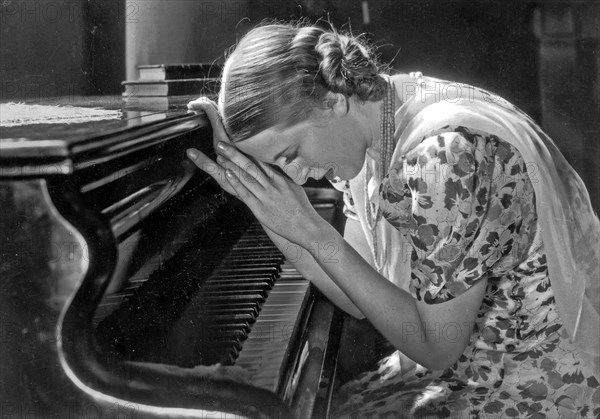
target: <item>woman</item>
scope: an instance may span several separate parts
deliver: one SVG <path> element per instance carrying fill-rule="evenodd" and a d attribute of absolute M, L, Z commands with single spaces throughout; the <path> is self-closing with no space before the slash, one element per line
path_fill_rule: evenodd
<path fill-rule="evenodd" d="M 310 26 L 270 25 L 254 29 L 242 39 L 225 64 L 218 106 L 203 98 L 189 104 L 190 108 L 205 111 L 212 124 L 218 152 L 217 165 L 193 148 L 187 155 L 231 193 L 245 202 L 280 249 L 295 243 L 303 251 L 295 266 L 337 305 L 359 319 L 366 317 L 399 351 L 381 360 L 377 370 L 363 374 L 340 388 L 334 414 L 340 417 L 445 417 L 598 417 L 600 410 L 598 327 L 598 253 L 599 225 L 581 180 L 534 122 L 508 102 L 478 88 L 410 74 L 384 75 L 361 40 Z M 308 177 L 329 179 L 344 192 L 348 218 L 343 238 L 315 213 L 301 187 Z"/>

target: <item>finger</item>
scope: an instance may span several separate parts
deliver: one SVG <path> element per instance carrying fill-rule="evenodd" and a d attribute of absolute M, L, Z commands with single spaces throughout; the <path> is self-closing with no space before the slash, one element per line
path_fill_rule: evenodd
<path fill-rule="evenodd" d="M 269 179 L 271 183 L 275 184 L 279 184 L 281 182 L 286 182 L 290 181 L 288 176 L 284 174 L 283 170 L 279 171 L 277 169 L 274 165 L 268 164 L 260 161 L 256 161 L 258 165 L 267 178 Z"/>
<path fill-rule="evenodd" d="M 221 184 L 228 184 L 225 177 L 224 168 L 223 168 L 213 161 L 203 153 L 195 149 L 190 149 L 186 152 L 189 159 L 199 168 L 212 177 Z"/>
<path fill-rule="evenodd" d="M 256 196 L 260 196 L 261 193 L 264 193 L 264 186 L 257 180 L 264 176 L 261 169 L 257 165 L 253 164 L 242 168 L 230 160 L 218 154 L 217 158 L 217 162 L 228 171 L 229 171 L 235 174 L 237 179 L 249 190 Z"/>
<path fill-rule="evenodd" d="M 229 170 L 226 170 L 226 178 L 229 183 L 236 193 L 241 200 L 252 209 L 257 202 L 257 198 L 235 174 L 235 173 Z"/>
<path fill-rule="evenodd" d="M 253 161 L 233 146 L 220 142 L 217 145 L 218 153 L 229 162 L 234 164 L 238 168 L 231 166 L 227 167 L 234 171 L 241 179 L 267 188 L 271 183 L 270 179 L 269 179 L 257 163 Z"/>
<path fill-rule="evenodd" d="M 195 110 L 201 110 L 205 112 L 211 124 L 213 130 L 213 134 L 218 141 L 223 141 L 228 143 L 232 143 L 231 142 L 224 128 L 220 114 L 219 115 L 217 104 L 213 101 L 205 97 L 202 97 L 189 103 L 187 108 Z"/>
<path fill-rule="evenodd" d="M 187 149 L 187 157 L 199 168 L 209 175 L 227 192 L 233 195 L 236 195 L 236 193 L 227 180 L 225 172 L 225 168 L 216 163 L 206 156 L 206 155 L 195 149 Z"/>
<path fill-rule="evenodd" d="M 203 96 L 189 102 L 188 103 L 187 108 L 191 110 L 195 110 L 204 111 L 204 107 L 208 105 L 212 106 L 216 109 L 218 109 L 218 106 L 216 102 L 205 96 Z"/>
<path fill-rule="evenodd" d="M 188 103 L 187 108 L 191 110 L 202 110 L 202 106 L 203 104 L 213 102 L 209 98 L 205 96 L 202 96 L 198 98 L 189 102 Z"/>
<path fill-rule="evenodd" d="M 273 164 L 269 164 L 262 162 L 258 161 L 257 163 L 266 176 L 273 185 L 283 185 L 289 183 L 295 183 L 293 179 L 288 175 L 287 171 Z M 288 167 L 285 169 L 289 169 L 289 165 Z"/>

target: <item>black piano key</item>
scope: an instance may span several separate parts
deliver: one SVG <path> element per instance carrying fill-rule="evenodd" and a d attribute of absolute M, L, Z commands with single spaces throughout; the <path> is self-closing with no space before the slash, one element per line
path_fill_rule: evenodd
<path fill-rule="evenodd" d="M 258 313 L 260 309 L 260 305 L 259 305 L 254 302 L 238 302 L 232 303 L 228 302 L 222 303 L 215 301 L 208 305 L 212 309 L 221 309 L 236 308 L 242 310 L 251 310 L 255 313 Z"/>
<path fill-rule="evenodd" d="M 222 266 L 217 267 L 214 272 L 233 271 L 237 271 L 241 269 L 251 268 L 254 269 L 272 269 L 276 271 L 280 270 L 279 263 L 271 263 L 259 260 L 254 261 L 246 261 L 229 264 Z"/>
<path fill-rule="evenodd" d="M 211 279 L 207 280 L 204 285 L 207 286 L 214 283 L 227 284 L 236 284 L 252 283 L 256 282 L 256 278 L 246 278 L 242 275 L 240 276 L 211 277 Z M 268 278 L 262 277 L 260 280 L 266 284 L 269 288 L 273 285 L 275 278 Z"/>
<path fill-rule="evenodd" d="M 253 264 L 267 264 L 271 265 L 276 266 L 280 265 L 284 258 L 270 255 L 258 255 L 253 253 L 246 255 L 237 255 L 224 260 L 224 265 L 232 265 L 252 263 Z"/>
<path fill-rule="evenodd" d="M 261 309 L 254 306 L 250 307 L 239 304 L 228 304 L 227 302 L 223 303 L 216 301 L 215 305 L 207 301 L 202 307 L 192 306 L 188 307 L 186 313 L 182 318 L 186 316 L 197 315 L 222 314 L 224 315 L 229 314 L 248 315 L 256 317 Z"/>
<path fill-rule="evenodd" d="M 246 313 L 198 313 L 197 319 L 199 320 L 199 323 L 208 324 L 220 323 L 224 324 L 237 323 L 244 323 L 250 324 L 254 322 L 256 318 L 254 315 Z"/>
<path fill-rule="evenodd" d="M 236 307 L 236 306 L 224 308 L 221 306 L 213 306 L 207 303 L 207 306 L 200 308 L 189 307 L 184 317 L 192 318 L 195 316 L 201 316 L 205 317 L 212 316 L 236 316 L 244 321 L 255 319 L 260 314 L 260 309 L 241 307 Z"/>
<path fill-rule="evenodd" d="M 201 296 L 221 296 L 226 297 L 239 295 L 242 296 L 251 295 L 255 295 L 259 296 L 263 301 L 267 294 L 266 290 L 259 288 L 249 287 L 245 287 L 241 289 L 228 290 L 209 287 L 203 287 L 201 291 L 196 295 Z"/>
<path fill-rule="evenodd" d="M 242 280 L 226 279 L 221 282 L 217 281 L 206 283 L 204 288 L 209 290 L 218 289 L 228 290 L 245 289 L 259 289 L 265 291 L 267 291 L 271 289 L 275 281 L 262 281 L 259 283 L 254 281 Z"/>
<path fill-rule="evenodd" d="M 250 257 L 245 260 L 242 259 L 229 261 L 225 264 L 216 269 L 216 272 L 220 272 L 222 268 L 223 269 L 231 268 L 235 269 L 236 268 L 253 267 L 259 269 L 262 267 L 271 268 L 276 268 L 279 272 L 283 261 L 279 261 L 275 260 L 256 257 Z"/>
<path fill-rule="evenodd" d="M 270 288 L 270 284 L 266 281 L 252 281 L 234 282 L 208 281 L 204 284 L 203 289 L 219 290 L 256 289 L 266 290 Z"/>
<path fill-rule="evenodd" d="M 264 267 L 260 266 L 260 267 L 245 266 L 247 267 L 223 268 L 219 268 L 214 271 L 216 273 L 226 272 L 229 273 L 255 273 L 259 272 L 264 273 L 271 275 L 278 279 L 280 270 L 278 268 Z"/>
<path fill-rule="evenodd" d="M 253 302 L 260 304 L 264 301 L 265 297 L 263 293 L 252 290 L 244 290 L 241 292 L 235 293 L 225 292 L 213 292 L 209 291 L 201 291 L 197 294 L 204 302 L 209 304 L 216 303 L 222 303 Z"/>
<path fill-rule="evenodd" d="M 219 281 L 238 281 L 242 282 L 246 280 L 252 280 L 261 279 L 271 283 L 279 277 L 279 272 L 275 272 L 272 270 L 265 270 L 261 269 L 257 271 L 231 272 L 216 272 L 207 279 L 206 283 L 214 282 Z"/>
<path fill-rule="evenodd" d="M 226 304 L 231 303 L 237 303 L 242 302 L 255 304 L 256 308 L 259 309 L 260 305 L 265 302 L 265 297 L 259 294 L 255 293 L 247 293 L 249 294 L 229 295 L 219 295 L 211 294 L 203 295 L 202 298 L 205 302 L 209 304 L 216 303 Z"/>
<path fill-rule="evenodd" d="M 205 334 L 199 335 L 196 342 L 200 343 L 219 342 L 226 342 L 235 341 L 238 348 L 241 349 L 241 342 L 247 338 L 247 334 L 240 330 L 235 330 L 227 329 L 223 330 L 215 329 L 205 329 Z"/>
<path fill-rule="evenodd" d="M 247 333 L 246 334 L 250 333 L 251 329 L 251 324 L 247 323 L 243 323 L 239 322 L 240 323 L 228 323 L 224 324 L 218 323 L 204 323 L 204 327 L 208 329 L 214 329 L 218 331 L 227 330 L 241 330 Z"/>

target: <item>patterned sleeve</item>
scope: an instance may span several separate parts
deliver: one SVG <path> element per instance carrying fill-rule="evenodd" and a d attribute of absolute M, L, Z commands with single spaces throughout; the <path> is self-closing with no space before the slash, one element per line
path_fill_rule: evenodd
<path fill-rule="evenodd" d="M 355 207 L 355 205 L 350 188 L 349 181 L 345 180 L 331 180 L 330 182 L 334 188 L 342 192 L 343 194 L 343 203 L 344 201 L 343 213 L 346 217 L 355 220 L 359 220 Z"/>
<path fill-rule="evenodd" d="M 498 261 L 510 252 L 526 213 L 533 214 L 535 208 L 524 206 L 527 200 L 512 199 L 525 192 L 523 188 L 531 187 L 521 156 L 506 143 L 493 136 L 488 137 L 453 131 L 426 138 L 407 155 L 393 162 L 380 188 L 380 206 L 384 217 L 395 227 L 409 236 L 411 260 L 411 273 L 410 290 L 415 298 L 430 304 L 445 302 L 460 295 L 486 274 L 499 269 Z"/>

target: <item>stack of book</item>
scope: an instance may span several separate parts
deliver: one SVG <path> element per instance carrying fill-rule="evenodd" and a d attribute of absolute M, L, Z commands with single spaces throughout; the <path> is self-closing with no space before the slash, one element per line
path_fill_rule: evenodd
<path fill-rule="evenodd" d="M 124 91 L 122 95 L 129 100 L 144 97 L 161 97 L 191 95 L 214 95 L 218 93 L 219 85 L 219 79 L 222 69 L 220 64 L 189 63 L 191 64 L 172 64 L 138 65 L 139 79 L 123 81 Z"/>

